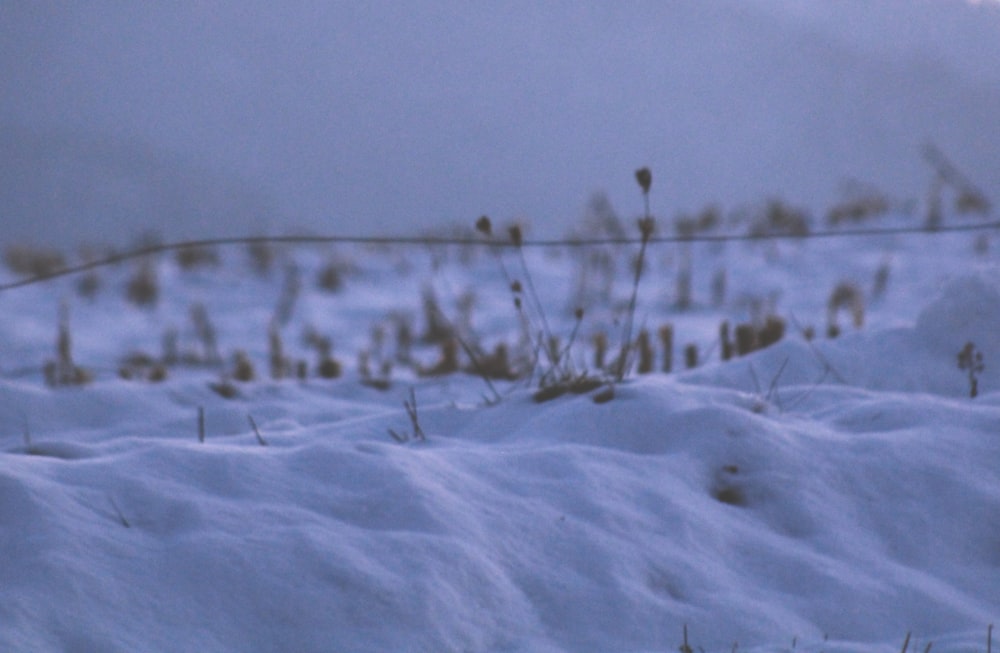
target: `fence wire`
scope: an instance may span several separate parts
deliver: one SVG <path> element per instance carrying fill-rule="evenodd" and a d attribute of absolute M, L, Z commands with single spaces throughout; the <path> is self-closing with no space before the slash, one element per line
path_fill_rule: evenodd
<path fill-rule="evenodd" d="M 565 238 L 553 239 L 525 239 L 518 243 L 500 238 L 465 236 L 415 236 L 411 237 L 387 236 L 285 235 L 275 236 L 228 237 L 188 240 L 140 247 L 77 265 L 64 267 L 48 273 L 0 284 L 0 292 L 36 284 L 156 254 L 184 249 L 275 244 L 297 245 L 340 244 L 412 246 L 480 246 L 510 248 L 574 248 L 619 245 L 641 245 L 641 236 L 629 237 Z M 695 243 L 783 240 L 799 240 L 872 237 L 912 234 L 931 236 L 947 233 L 1000 230 L 1000 221 L 954 225 L 871 228 L 842 228 L 813 231 L 797 234 L 777 232 L 714 234 L 700 233 L 680 235 L 654 235 L 648 239 L 648 244 Z"/>

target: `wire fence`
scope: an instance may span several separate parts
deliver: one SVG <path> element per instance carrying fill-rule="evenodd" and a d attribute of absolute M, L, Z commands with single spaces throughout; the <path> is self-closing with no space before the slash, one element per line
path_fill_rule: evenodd
<path fill-rule="evenodd" d="M 0 292 L 36 284 L 160 253 L 196 248 L 277 244 L 295 245 L 338 244 L 413 246 L 483 246 L 513 248 L 572 248 L 617 245 L 641 245 L 641 237 L 614 237 L 539 239 L 525 239 L 517 242 L 496 238 L 465 236 L 380 236 L 286 235 L 212 238 L 180 241 L 140 247 L 76 265 L 63 267 L 50 272 L 0 284 Z M 915 226 L 872 228 L 841 228 L 794 233 L 767 231 L 756 233 L 699 233 L 679 235 L 654 235 L 648 239 L 648 244 L 690 243 L 851 238 L 875 237 L 912 234 L 931 236 L 948 233 L 1000 230 L 1000 220 L 954 225 L 943 225 L 932 228 L 923 225 Z"/>

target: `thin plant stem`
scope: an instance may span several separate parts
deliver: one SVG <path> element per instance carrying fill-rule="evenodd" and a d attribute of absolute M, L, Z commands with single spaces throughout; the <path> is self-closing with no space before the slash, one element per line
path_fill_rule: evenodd
<path fill-rule="evenodd" d="M 502 397 L 486 373 L 480 360 L 476 353 L 465 339 L 460 335 L 452 322 L 447 317 L 439 308 L 435 309 L 438 316 L 451 332 L 461 348 L 465 351 L 478 375 L 485 383 L 493 395 L 493 402 L 498 404 Z"/>
<path fill-rule="evenodd" d="M 556 356 L 556 352 L 551 351 L 547 344 L 552 340 L 552 333 L 547 321 L 545 312 L 542 306 L 530 273 L 522 247 L 518 246 L 517 249 L 521 266 L 524 274 L 529 296 L 533 304 L 533 309 L 538 315 L 541 322 L 542 331 L 545 345 L 543 349 L 549 359 L 551 365 L 557 366 L 559 362 Z"/>
<path fill-rule="evenodd" d="M 249 424 L 251 426 L 258 443 L 261 446 L 267 446 L 268 444 L 261 434 L 257 425 L 252 415 L 247 415 Z"/>
<path fill-rule="evenodd" d="M 635 309 L 636 309 L 638 287 L 644 264 L 644 257 L 649 238 L 649 231 L 644 229 L 638 260 L 636 266 L 632 291 L 627 311 L 625 327 L 623 333 L 623 339 L 616 371 L 616 379 L 619 383 L 623 380 L 628 367 L 627 360 L 630 354 L 632 333 Z"/>

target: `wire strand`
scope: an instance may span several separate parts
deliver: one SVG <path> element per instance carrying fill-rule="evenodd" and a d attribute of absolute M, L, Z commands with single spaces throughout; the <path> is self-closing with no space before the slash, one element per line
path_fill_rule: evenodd
<path fill-rule="evenodd" d="M 259 236 L 198 239 L 146 246 L 111 255 L 105 258 L 63 268 L 44 274 L 0 284 L 0 292 L 7 291 L 155 254 L 183 249 L 261 244 L 288 244 L 292 245 L 323 244 L 394 245 L 407 246 L 470 246 L 552 248 L 557 247 L 588 247 L 608 245 L 638 245 L 642 243 L 642 237 L 571 238 L 526 240 L 518 244 L 474 237 L 422 236 L 407 237 L 391 236 L 343 236 L 289 235 L 285 236 Z M 648 237 L 648 245 L 675 243 L 826 239 L 856 237 L 872 237 L 911 234 L 936 235 L 946 233 L 981 231 L 1000 229 L 1000 221 L 943 226 L 930 229 L 924 226 L 819 230 L 801 234 L 767 232 L 752 234 L 698 234 Z"/>

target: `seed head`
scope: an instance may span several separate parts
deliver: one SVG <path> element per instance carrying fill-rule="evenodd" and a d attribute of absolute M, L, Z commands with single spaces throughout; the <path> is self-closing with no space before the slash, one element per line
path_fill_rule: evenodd
<path fill-rule="evenodd" d="M 511 284 L 511 291 L 515 293 L 521 293 L 523 289 L 521 282 L 518 280 L 514 280 Z"/>
<path fill-rule="evenodd" d="M 475 226 L 476 230 L 485 235 L 490 236 L 492 232 L 491 222 L 488 216 L 484 215 L 476 220 Z"/>
<path fill-rule="evenodd" d="M 515 246 L 520 247 L 523 242 L 523 235 L 520 226 L 515 224 L 509 228 L 509 233 L 511 241 Z"/>
<path fill-rule="evenodd" d="M 635 175 L 637 181 L 642 189 L 643 193 L 648 194 L 651 186 L 652 177 L 651 172 L 648 167 L 644 167 L 636 170 Z"/>

